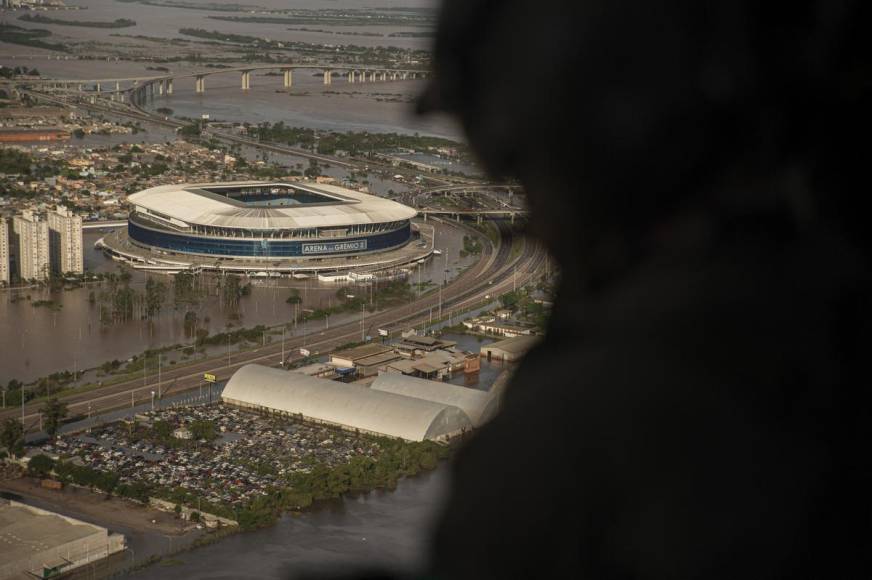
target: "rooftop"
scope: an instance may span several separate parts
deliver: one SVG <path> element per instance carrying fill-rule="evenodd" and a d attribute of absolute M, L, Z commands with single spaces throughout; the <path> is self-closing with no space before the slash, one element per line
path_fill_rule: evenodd
<path fill-rule="evenodd" d="M 96 535 L 105 536 L 106 530 L 90 524 L 13 502 L 0 502 L 0 563 L 12 563 L 21 560 L 26 564 L 30 558 L 42 554 L 47 550 L 81 539 Z M 62 564 L 63 560 L 58 557 L 57 562 L 46 562 L 47 566 Z"/>
<path fill-rule="evenodd" d="M 392 352 L 392 347 L 377 343 L 370 343 L 340 351 L 334 352 L 330 357 L 350 360 L 354 362 L 360 359 L 382 354 Z"/>
<path fill-rule="evenodd" d="M 502 340 L 487 345 L 481 349 L 495 350 L 498 349 L 517 354 L 522 354 L 532 348 L 542 337 L 535 335 L 524 335 Z"/>
<path fill-rule="evenodd" d="M 416 210 L 397 202 L 345 188 L 326 184 L 265 182 L 240 182 L 163 185 L 144 190 L 129 196 L 128 200 L 138 208 L 190 224 L 198 225 L 262 230 L 316 228 L 382 223 L 409 220 L 417 214 Z"/>

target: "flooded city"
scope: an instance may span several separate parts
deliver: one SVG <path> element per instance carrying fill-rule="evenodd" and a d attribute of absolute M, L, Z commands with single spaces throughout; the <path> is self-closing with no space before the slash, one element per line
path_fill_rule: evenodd
<path fill-rule="evenodd" d="M 433 1 L 409 0 L 374 8 L 363 0 L 256 1 L 245 5 L 216 0 L 53 0 L 41 8 L 24 0 L 0 11 L 0 181 L 0 210 L 9 262 L 0 272 L 0 385 L 3 397 L 0 478 L 0 514 L 23 514 L 10 533 L 23 542 L 38 529 L 59 543 L 34 557 L 14 542 L 5 550 L 25 573 L 98 577 L 279 578 L 377 568 L 411 572 L 426 563 L 428 539 L 450 480 L 449 456 L 495 411 L 518 358 L 535 344 L 551 301 L 545 253 L 522 235 L 526 204 L 516 184 L 490 184 L 464 141 L 459 123 L 446 115 L 415 115 L 415 104 L 428 81 L 436 14 Z M 187 245 L 199 227 L 206 242 L 213 232 L 200 219 L 223 224 L 217 248 L 200 254 Z M 71 521 L 89 529 L 87 540 L 65 540 Z M 178 188 L 173 196 L 159 193 L 168 184 Z"/>

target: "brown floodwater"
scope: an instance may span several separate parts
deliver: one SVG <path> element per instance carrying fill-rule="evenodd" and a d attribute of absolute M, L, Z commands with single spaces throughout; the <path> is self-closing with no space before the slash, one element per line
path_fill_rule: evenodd
<path fill-rule="evenodd" d="M 119 323 L 101 324 L 99 305 L 89 303 L 89 293 L 100 294 L 100 284 L 92 284 L 77 289 L 54 292 L 38 287 L 0 291 L 0 384 L 13 379 L 28 381 L 56 372 L 88 369 L 114 359 L 125 360 L 148 349 L 190 342 L 184 331 L 185 306 L 174 308 L 171 297 L 161 312 L 150 321 L 135 320 Z M 293 321 L 295 309 L 286 303 L 292 287 L 300 290 L 304 309 L 325 308 L 336 304 L 339 285 L 320 283 L 316 280 L 283 279 L 252 279 L 252 293 L 240 301 L 241 320 L 231 320 L 217 295 L 208 296 L 195 309 L 203 327 L 214 333 L 225 331 L 229 322 L 236 327 L 252 327 L 258 325 L 277 325 Z M 422 265 L 410 277 L 410 282 L 425 282 L 454 277 L 461 268 L 473 262 L 475 257 L 461 258 L 462 234 L 453 228 L 439 227 L 435 244 L 445 252 Z M 94 242 L 105 233 L 87 229 L 84 238 L 86 268 L 93 272 L 115 271 L 120 267 L 94 248 Z M 169 276 L 134 271 L 130 286 L 142 292 L 149 276 L 171 285 Z M 325 322 L 313 321 L 297 329 L 297 333 L 321 331 Z M 358 319 L 359 313 L 330 316 L 331 325 Z M 62 306 L 58 310 L 32 306 L 36 300 L 53 300 Z M 351 289 L 362 295 L 367 288 Z"/>

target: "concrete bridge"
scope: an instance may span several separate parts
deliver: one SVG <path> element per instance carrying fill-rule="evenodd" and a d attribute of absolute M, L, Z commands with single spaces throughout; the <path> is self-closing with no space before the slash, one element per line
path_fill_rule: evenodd
<path fill-rule="evenodd" d="M 282 87 L 289 90 L 293 87 L 295 71 L 312 71 L 321 77 L 324 85 L 332 85 L 335 79 L 351 84 L 392 82 L 426 78 L 428 73 L 422 70 L 389 68 L 350 64 L 333 63 L 329 64 L 299 64 L 283 63 L 264 65 L 250 65 L 190 72 L 148 76 L 94 79 L 30 79 L 12 82 L 58 88 L 96 95 L 108 93 L 111 100 L 123 101 L 127 99 L 140 103 L 155 96 L 172 95 L 175 88 L 175 81 L 182 79 L 193 79 L 196 94 L 206 94 L 206 79 L 215 75 L 238 74 L 240 79 L 240 88 L 244 91 L 250 90 L 252 73 L 258 71 L 277 71 L 282 73 Z"/>
<path fill-rule="evenodd" d="M 517 216 L 525 217 L 529 212 L 523 209 L 487 210 L 463 210 L 428 208 L 418 209 L 418 215 L 422 215 L 425 221 L 431 216 L 441 216 L 451 218 L 458 222 L 464 217 L 475 217 L 476 223 L 482 223 L 484 218 L 497 219 L 509 219 L 513 225 Z"/>

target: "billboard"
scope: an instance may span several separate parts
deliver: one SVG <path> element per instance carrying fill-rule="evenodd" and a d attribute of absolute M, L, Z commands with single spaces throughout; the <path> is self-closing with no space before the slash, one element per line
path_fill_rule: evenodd
<path fill-rule="evenodd" d="M 302 254 L 306 255 L 329 254 L 334 253 L 353 252 L 362 251 L 367 249 L 367 239 L 357 240 L 332 242 L 312 243 L 306 243 L 302 244 Z"/>

